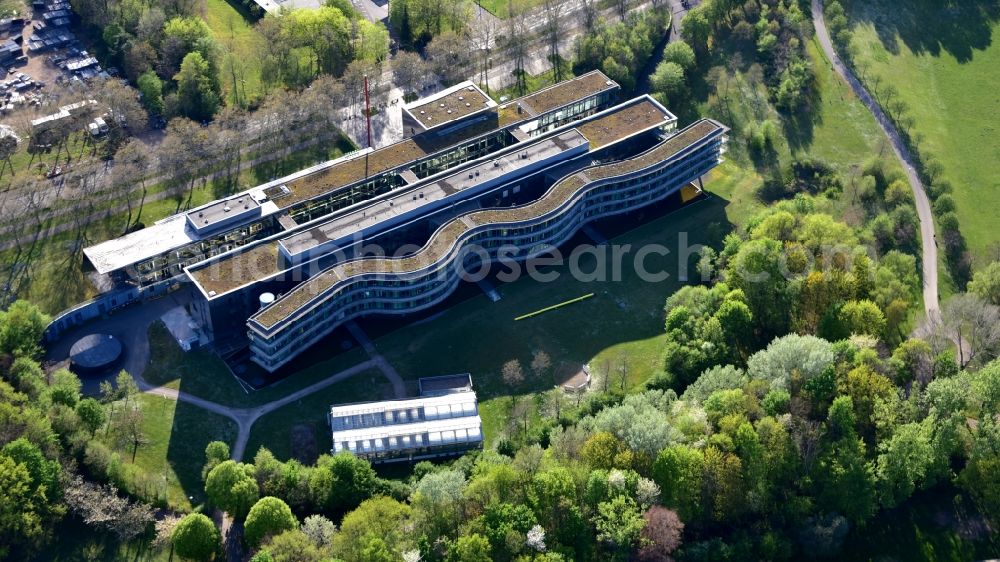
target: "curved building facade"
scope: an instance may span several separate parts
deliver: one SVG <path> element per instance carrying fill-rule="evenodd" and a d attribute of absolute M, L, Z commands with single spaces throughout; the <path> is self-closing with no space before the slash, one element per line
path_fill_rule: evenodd
<path fill-rule="evenodd" d="M 401 315 L 425 309 L 446 300 L 468 272 L 474 272 L 487 262 L 525 260 L 541 248 L 562 245 L 589 221 L 629 212 L 662 200 L 710 171 L 721 162 L 727 128 L 713 120 L 701 120 L 636 156 L 616 162 L 588 167 L 561 178 L 536 200 L 517 207 L 476 210 L 455 217 L 438 228 L 424 247 L 414 254 L 399 258 L 365 257 L 338 264 L 308 280 L 247 320 L 252 360 L 269 371 L 276 370 L 337 327 L 353 319 L 372 314 Z"/>

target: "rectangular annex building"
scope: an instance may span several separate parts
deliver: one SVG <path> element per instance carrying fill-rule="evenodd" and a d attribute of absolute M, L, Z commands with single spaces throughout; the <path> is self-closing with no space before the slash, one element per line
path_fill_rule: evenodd
<path fill-rule="evenodd" d="M 332 441 L 332 453 L 348 452 L 374 463 L 408 461 L 459 454 L 481 447 L 483 442 L 482 425 L 478 411 L 476 394 L 471 389 L 451 393 L 407 399 L 371 402 L 332 406 L 328 415 Z"/>

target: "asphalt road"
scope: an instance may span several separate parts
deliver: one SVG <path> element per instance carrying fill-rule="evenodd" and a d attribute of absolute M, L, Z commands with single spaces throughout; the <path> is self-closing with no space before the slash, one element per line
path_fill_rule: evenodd
<path fill-rule="evenodd" d="M 812 0 L 813 21 L 817 38 L 826 56 L 835 70 L 849 85 L 874 116 L 889 140 L 895 154 L 901 161 L 913 193 L 920 225 L 922 256 L 923 293 L 925 312 L 928 319 L 936 321 L 939 317 L 938 269 L 937 246 L 931 206 L 928 196 L 916 170 L 913 157 L 904 143 L 898 130 L 867 90 L 837 55 L 825 24 L 821 0 Z"/>

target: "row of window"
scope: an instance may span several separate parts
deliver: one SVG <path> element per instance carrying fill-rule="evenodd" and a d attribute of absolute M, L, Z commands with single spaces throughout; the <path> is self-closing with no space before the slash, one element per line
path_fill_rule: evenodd
<path fill-rule="evenodd" d="M 256 349 L 273 364 L 282 362 L 296 348 L 295 354 L 304 347 L 301 342 L 317 339 L 348 318 L 370 311 L 410 311 L 427 305 L 446 296 L 441 289 L 457 284 L 458 278 L 454 271 L 447 271 L 417 278 L 404 280 L 358 280 L 337 290 L 324 304 L 313 309 L 295 321 L 299 328 L 282 330 L 272 338 L 257 338 L 252 330 L 250 335 Z M 523 252 L 527 252 L 531 245 L 546 242 L 560 241 L 577 228 L 579 219 L 614 213 L 646 203 L 709 171 L 717 160 L 716 152 L 709 152 L 718 145 L 711 145 L 695 157 L 679 166 L 657 170 L 639 178 L 632 178 L 620 184 L 607 184 L 588 192 L 585 204 L 577 212 L 552 217 L 542 222 L 522 227 L 497 229 L 476 233 L 469 241 L 479 241 L 481 246 L 488 249 L 511 244 L 522 246 Z M 510 240 L 510 234 L 531 234 L 531 236 Z M 629 185 L 631 189 L 616 192 L 624 185 Z M 646 189 L 653 183 L 657 184 L 655 189 Z M 400 291 L 392 287 L 406 287 Z M 679 175 L 684 181 L 676 181 Z"/>

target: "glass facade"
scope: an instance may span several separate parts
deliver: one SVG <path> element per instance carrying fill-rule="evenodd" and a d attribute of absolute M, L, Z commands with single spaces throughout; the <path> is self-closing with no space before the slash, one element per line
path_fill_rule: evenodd
<path fill-rule="evenodd" d="M 723 140 L 721 134 L 700 146 L 642 170 L 591 182 L 582 186 L 555 208 L 534 219 L 506 224 L 497 222 L 472 228 L 456 238 L 444 256 L 415 270 L 397 274 L 367 273 L 349 277 L 333 285 L 273 326 L 263 327 L 250 320 L 248 334 L 254 361 L 269 370 L 276 369 L 340 325 L 351 319 L 370 314 L 405 314 L 433 306 L 447 298 L 462 279 L 462 272 L 476 270 L 484 257 L 495 259 L 501 247 L 517 249 L 514 253 L 504 253 L 504 259 L 523 260 L 539 245 L 558 245 L 566 241 L 584 224 L 596 219 L 628 212 L 662 199 L 710 171 L 720 160 Z M 487 257 L 467 250 L 471 242 L 486 251 Z"/>

